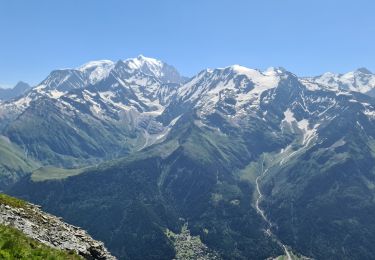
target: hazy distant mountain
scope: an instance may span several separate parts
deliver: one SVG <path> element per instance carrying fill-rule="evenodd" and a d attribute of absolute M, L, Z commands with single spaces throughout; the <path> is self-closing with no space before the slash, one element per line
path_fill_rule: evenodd
<path fill-rule="evenodd" d="M 31 87 L 27 83 L 20 81 L 12 88 L 0 88 L 0 101 L 10 100 L 11 99 L 23 95 L 21 94 L 25 94 Z"/>

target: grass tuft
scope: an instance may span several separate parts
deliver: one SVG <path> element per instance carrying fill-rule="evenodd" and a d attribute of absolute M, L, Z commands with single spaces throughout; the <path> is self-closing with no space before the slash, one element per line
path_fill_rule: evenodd
<path fill-rule="evenodd" d="M 25 208 L 27 204 L 25 201 L 12 197 L 9 196 L 5 194 L 0 193 L 0 204 L 6 205 L 17 208 Z"/>

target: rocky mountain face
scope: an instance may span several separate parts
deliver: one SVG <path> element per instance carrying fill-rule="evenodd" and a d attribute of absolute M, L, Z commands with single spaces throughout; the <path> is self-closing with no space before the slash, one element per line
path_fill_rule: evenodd
<path fill-rule="evenodd" d="M 65 223 L 59 218 L 41 211 L 38 206 L 25 202 L 13 203 L 9 204 L 4 202 L 4 195 L 1 195 L 0 204 L 0 225 L 6 225 L 18 229 L 29 237 L 50 247 L 68 251 L 72 251 L 83 257 L 85 259 L 117 259 L 108 252 L 103 243 L 93 239 L 83 230 L 77 227 Z"/>
<path fill-rule="evenodd" d="M 31 89 L 31 86 L 28 84 L 24 82 L 20 81 L 12 88 L 6 89 L 8 88 L 0 88 L 0 101 L 6 101 L 20 96 L 24 94 L 29 90 Z"/>
<path fill-rule="evenodd" d="M 375 255 L 371 245 L 375 240 L 375 224 L 370 217 L 375 213 L 374 194 L 375 177 L 375 100 L 371 95 L 373 88 L 373 74 L 363 69 L 342 75 L 325 74 L 314 78 L 300 78 L 282 68 L 272 68 L 262 71 L 236 65 L 225 68 L 207 69 L 187 80 L 163 62 L 142 56 L 115 63 L 108 61 L 91 62 L 77 69 L 54 72 L 41 84 L 19 99 L 1 105 L 2 134 L 26 151 L 29 157 L 54 166 L 90 166 L 79 170 L 74 176 L 61 174 L 60 178 L 45 173 L 42 181 L 35 181 L 33 174 L 24 176 L 6 191 L 42 205 L 50 212 L 87 229 L 89 233 L 104 241 L 112 253 L 122 259 L 171 259 L 185 255 L 192 248 L 197 249 L 196 255 L 221 259 L 264 259 L 277 256 L 324 259 L 367 259 Z"/>

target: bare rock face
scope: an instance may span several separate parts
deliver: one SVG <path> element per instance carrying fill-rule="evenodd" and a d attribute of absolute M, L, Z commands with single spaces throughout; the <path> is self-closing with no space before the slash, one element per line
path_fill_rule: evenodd
<path fill-rule="evenodd" d="M 64 222 L 59 218 L 41 211 L 38 206 L 27 203 L 22 207 L 15 207 L 3 204 L 0 203 L 0 224 L 13 227 L 19 230 L 28 236 L 38 241 L 51 247 L 63 250 L 74 251 L 85 259 L 95 260 L 93 259 L 108 260 L 112 260 L 117 259 L 111 255 L 105 247 L 103 243 L 95 240 L 83 230 L 79 228 Z"/>

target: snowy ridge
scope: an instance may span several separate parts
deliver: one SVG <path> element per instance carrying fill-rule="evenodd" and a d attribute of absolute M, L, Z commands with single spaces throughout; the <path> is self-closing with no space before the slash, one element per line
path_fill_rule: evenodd
<path fill-rule="evenodd" d="M 240 111 L 249 106 L 258 106 L 260 101 L 260 96 L 265 91 L 277 87 L 281 79 L 287 77 L 282 70 L 274 68 L 271 68 L 263 72 L 254 69 L 250 69 L 239 65 L 234 65 L 229 67 L 212 70 L 208 69 L 200 73 L 179 89 L 178 96 L 185 102 L 189 102 L 202 109 L 203 114 L 208 113 L 220 104 L 229 101 L 229 105 L 236 111 Z"/>
<path fill-rule="evenodd" d="M 141 55 L 140 56 L 122 61 L 114 62 L 110 60 L 106 60 L 92 61 L 76 68 L 55 70 L 43 81 L 38 85 L 35 89 L 42 93 L 44 93 L 54 89 L 55 90 L 66 92 L 73 89 L 84 88 L 91 84 L 92 86 L 109 77 L 111 73 L 114 73 L 122 76 L 122 80 L 136 74 L 143 73 L 143 77 L 148 76 L 158 80 L 162 83 L 180 83 L 183 77 L 179 75 L 176 69 L 161 61 Z M 127 72 L 125 75 L 118 70 L 123 70 Z"/>
<path fill-rule="evenodd" d="M 27 108 L 32 102 L 46 97 L 57 100 L 67 108 L 72 108 L 72 105 L 66 100 L 62 100 L 62 98 L 74 101 L 83 104 L 91 104 L 91 110 L 96 114 L 106 114 L 102 105 L 97 104 L 97 102 L 106 104 L 118 113 L 123 110 L 127 110 L 134 108 L 139 111 L 155 111 L 160 114 L 176 92 L 176 86 L 163 85 L 166 84 L 178 84 L 183 78 L 174 68 L 161 61 L 141 55 L 139 57 L 122 60 L 115 62 L 108 60 L 91 61 L 76 68 L 55 70 L 50 73 L 46 79 L 23 96 L 4 105 L 9 109 L 20 112 Z M 92 93 L 103 99 L 101 101 L 90 99 L 78 97 L 75 91 L 79 89 Z M 109 95 L 103 95 L 100 93 L 110 93 Z"/>
<path fill-rule="evenodd" d="M 115 64 L 113 61 L 107 60 L 103 60 L 99 61 L 94 61 L 87 63 L 83 65 L 77 69 L 85 74 L 88 80 L 88 83 L 93 84 L 97 83 L 98 81 L 102 80 L 107 77 L 112 69 L 114 68 Z"/>
<path fill-rule="evenodd" d="M 249 68 L 239 65 L 234 65 L 223 68 L 204 70 L 184 84 L 179 84 L 181 77 L 174 68 L 159 60 L 139 55 L 138 57 L 118 61 L 102 60 L 89 62 L 75 69 L 66 69 L 54 71 L 40 84 L 21 98 L 2 104 L 3 108 L 21 112 L 33 102 L 42 98 L 49 98 L 55 100 L 62 109 L 77 113 L 89 110 L 96 117 L 104 119 L 109 118 L 118 120 L 131 111 L 155 118 L 163 114 L 171 103 L 184 107 L 190 107 L 196 109 L 198 114 L 203 117 L 217 111 L 238 121 L 249 116 L 259 116 L 265 122 L 268 111 L 263 108 L 274 101 L 277 88 L 290 84 L 289 88 L 291 92 L 301 91 L 293 88 L 301 88 L 294 83 L 299 81 L 304 88 L 310 91 L 319 90 L 333 92 L 337 96 L 351 96 L 350 91 L 370 92 L 375 85 L 375 75 L 364 69 L 344 74 L 327 73 L 321 76 L 313 78 L 300 78 L 282 68 L 272 67 L 264 71 Z M 337 104 L 336 99 L 325 92 L 321 92 L 318 96 L 299 92 L 298 99 L 289 107 L 294 111 L 294 107 L 299 106 L 310 116 L 326 119 L 333 118 L 326 112 L 333 109 Z M 309 128 L 309 123 L 304 121 L 296 121 L 297 126 L 305 136 L 303 142 L 308 143 L 315 132 L 314 128 Z M 363 114 L 374 119 L 373 106 L 368 105 L 364 109 Z M 289 113 L 285 114 L 286 122 L 295 125 Z M 78 104 L 88 108 L 81 111 Z M 317 108 L 313 108 L 318 104 L 323 104 Z"/>
<path fill-rule="evenodd" d="M 162 77 L 163 73 L 162 69 L 164 65 L 164 63 L 160 61 L 153 58 L 149 58 L 142 55 L 140 55 L 136 58 L 133 58 L 124 60 L 124 62 L 128 65 L 129 69 L 133 70 L 140 70 L 145 73 L 148 74 L 158 77 Z"/>
<path fill-rule="evenodd" d="M 361 68 L 357 70 L 343 74 L 337 74 L 329 72 L 323 74 L 323 75 L 315 77 L 305 78 L 302 81 L 312 87 L 318 88 L 319 85 L 324 88 L 335 91 L 352 91 L 364 93 L 368 93 L 375 89 L 375 75 L 365 68 Z"/>

